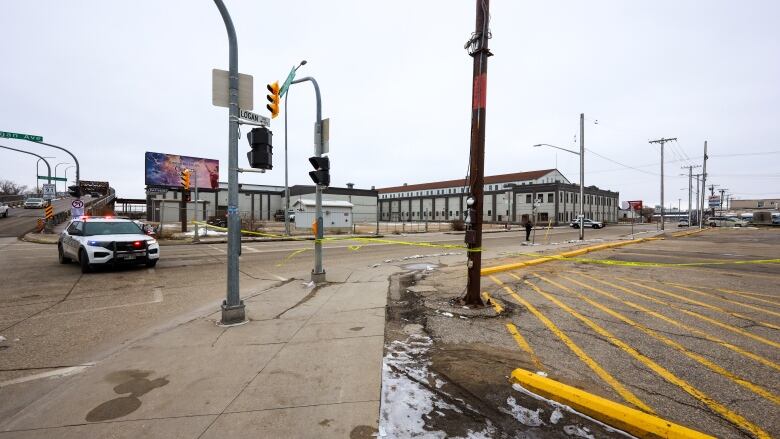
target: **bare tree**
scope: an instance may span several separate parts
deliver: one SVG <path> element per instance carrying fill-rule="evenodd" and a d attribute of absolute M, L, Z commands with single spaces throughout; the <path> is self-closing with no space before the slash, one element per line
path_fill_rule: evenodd
<path fill-rule="evenodd" d="M 27 186 L 23 185 L 17 185 L 16 183 L 9 180 L 0 180 L 0 195 L 19 195 L 25 193 L 27 190 Z"/>

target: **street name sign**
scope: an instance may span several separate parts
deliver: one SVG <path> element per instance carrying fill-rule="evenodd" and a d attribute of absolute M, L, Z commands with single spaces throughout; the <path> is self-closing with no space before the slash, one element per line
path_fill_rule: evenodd
<path fill-rule="evenodd" d="M 280 92 L 279 94 L 280 98 L 284 97 L 284 96 L 295 77 L 296 69 L 294 66 L 289 73 L 281 88 L 280 87 Z"/>
<path fill-rule="evenodd" d="M 250 124 L 251 125 L 266 126 L 266 127 L 270 126 L 270 118 L 254 113 L 250 111 L 239 108 L 239 115 L 240 123 Z"/>
<path fill-rule="evenodd" d="M 40 176 L 39 174 L 38 178 L 39 180 L 43 180 L 60 181 L 66 182 L 68 180 L 64 177 L 58 177 Z"/>
<path fill-rule="evenodd" d="M 27 134 L 8 132 L 0 131 L 0 138 L 6 138 L 13 139 L 26 140 L 36 142 L 42 142 L 44 137 L 40 136 Z"/>
<path fill-rule="evenodd" d="M 229 107 L 229 72 L 224 70 L 216 69 L 212 69 L 212 105 L 222 107 Z M 253 76 L 239 73 L 238 98 L 240 108 L 251 110 L 253 109 Z"/>

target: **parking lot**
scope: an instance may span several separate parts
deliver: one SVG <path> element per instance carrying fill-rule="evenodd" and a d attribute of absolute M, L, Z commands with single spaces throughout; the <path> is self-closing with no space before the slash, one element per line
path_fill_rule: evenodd
<path fill-rule="evenodd" d="M 649 242 L 485 277 L 482 287 L 508 309 L 505 319 L 489 323 L 513 328 L 496 345 L 514 342 L 524 361 L 518 367 L 546 372 L 552 378 L 718 437 L 777 437 L 780 433 L 780 419 L 777 415 L 780 402 L 780 349 L 780 230 L 750 229 L 714 229 L 695 235 Z"/>

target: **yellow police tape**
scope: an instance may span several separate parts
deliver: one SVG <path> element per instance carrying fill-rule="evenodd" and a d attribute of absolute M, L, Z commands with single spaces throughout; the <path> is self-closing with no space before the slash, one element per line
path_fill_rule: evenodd
<path fill-rule="evenodd" d="M 359 250 L 363 245 L 375 243 L 382 244 L 403 245 L 421 247 L 452 249 L 463 250 L 469 252 L 481 252 L 482 248 L 476 248 L 470 249 L 466 246 L 461 244 L 437 244 L 425 242 L 404 241 L 380 238 L 364 237 L 353 237 L 349 236 L 339 237 L 324 237 L 321 239 L 312 239 L 309 237 L 299 237 L 268 233 L 245 230 L 241 230 L 242 234 L 247 235 L 296 241 L 334 242 L 337 241 L 354 241 L 362 243 L 361 245 L 352 245 L 348 247 L 352 250 Z M 216 226 L 204 222 L 196 221 L 191 222 L 204 227 L 226 232 L 229 229 Z"/>

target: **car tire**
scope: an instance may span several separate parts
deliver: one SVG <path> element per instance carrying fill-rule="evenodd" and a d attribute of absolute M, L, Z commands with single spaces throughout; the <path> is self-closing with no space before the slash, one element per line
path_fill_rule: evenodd
<path fill-rule="evenodd" d="M 158 261 L 158 260 L 154 259 L 156 260 L 148 260 L 145 265 L 149 268 L 154 268 L 156 265 Z"/>
<path fill-rule="evenodd" d="M 717 227 L 717 224 L 715 223 L 710 223 L 709 226 L 712 227 Z"/>
<path fill-rule="evenodd" d="M 92 271 L 92 267 L 90 263 L 89 264 L 89 259 L 87 254 L 85 250 L 81 249 L 79 253 L 79 261 L 81 268 L 82 273 L 88 273 Z"/>
<path fill-rule="evenodd" d="M 592 224 L 592 228 L 594 229 L 598 229 L 599 227 L 598 226 L 594 224 L 593 226 Z"/>
<path fill-rule="evenodd" d="M 71 262 L 71 259 L 65 256 L 64 253 L 63 249 L 61 245 L 58 245 L 58 259 L 60 264 L 67 264 Z"/>

